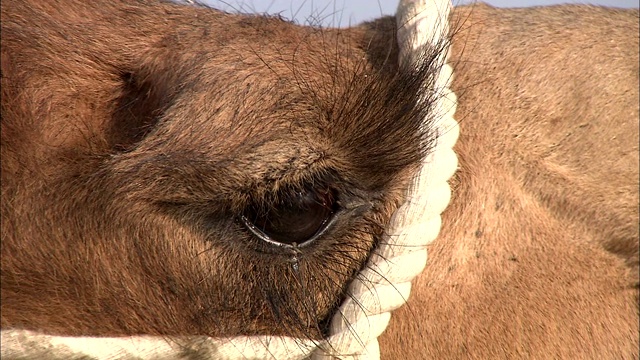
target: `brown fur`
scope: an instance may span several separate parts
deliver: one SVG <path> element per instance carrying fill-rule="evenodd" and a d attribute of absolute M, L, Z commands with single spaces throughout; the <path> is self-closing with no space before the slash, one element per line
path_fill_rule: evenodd
<path fill-rule="evenodd" d="M 523 9 L 498 9 L 482 5 L 457 10 L 451 24 L 462 24 L 453 40 L 454 90 L 460 97 L 456 115 L 462 129 L 456 148 L 461 166 L 453 181 L 453 198 L 443 217 L 443 227 L 438 239 L 429 248 L 429 264 L 416 281 L 408 305 L 394 313 L 388 331 L 380 338 L 383 358 L 398 358 L 399 354 L 413 354 L 410 358 L 514 359 L 519 358 L 580 359 L 638 359 L 638 182 L 638 106 L 638 11 L 581 6 L 563 6 Z"/>
<path fill-rule="evenodd" d="M 417 89 L 430 84 L 431 64 L 415 74 L 397 66 L 393 17 L 348 30 L 322 30 L 300 27 L 272 18 L 230 15 L 199 8 L 152 2 L 12 1 L 2 1 L 2 328 L 24 328 L 65 335 L 204 334 L 213 336 L 280 334 L 318 338 L 344 295 L 344 286 L 364 264 L 431 138 L 417 129 L 428 108 L 415 105 Z M 394 313 L 389 329 L 381 339 L 383 358 L 590 358 L 638 358 L 638 12 L 574 6 L 506 11 L 480 5 L 458 9 L 452 21 L 455 82 L 462 133 L 457 148 L 461 167 L 453 182 L 453 202 L 444 214 L 442 234 L 430 249 L 429 266 L 417 280 L 408 305 Z M 247 206 L 276 202 L 296 191 L 326 185 L 336 190 L 342 210 L 332 228 L 299 255 L 267 247 L 247 232 L 237 218 Z"/>
<path fill-rule="evenodd" d="M 126 335 L 137 334 L 221 336 L 267 334 L 320 338 L 342 297 L 346 284 L 361 268 L 405 190 L 410 175 L 416 169 L 429 140 L 418 129 L 426 110 L 415 101 L 424 77 L 397 69 L 392 38 L 376 53 L 370 42 L 380 32 L 364 28 L 356 32 L 330 31 L 295 26 L 276 18 L 237 16 L 206 9 L 159 2 L 4 1 L 2 9 L 2 327 L 31 329 L 63 335 Z M 238 219 L 246 208 L 264 208 L 316 187 L 335 190 L 341 211 L 327 233 L 310 246 L 297 250 L 272 247 L 253 236 Z"/>

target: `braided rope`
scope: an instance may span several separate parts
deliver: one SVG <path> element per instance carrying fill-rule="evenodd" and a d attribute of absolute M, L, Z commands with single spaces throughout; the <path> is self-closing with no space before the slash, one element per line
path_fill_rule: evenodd
<path fill-rule="evenodd" d="M 442 212 L 449 203 L 451 192 L 447 182 L 457 169 L 457 158 L 452 148 L 458 138 L 459 128 L 453 116 L 456 108 L 456 97 L 449 88 L 453 69 L 445 63 L 448 55 L 445 51 L 440 60 L 443 67 L 435 83 L 438 100 L 434 110 L 438 118 L 435 127 L 437 143 L 433 151 L 424 160 L 421 168 L 410 189 L 407 201 L 397 210 L 392 219 L 385 240 L 369 259 L 369 266 L 359 274 L 349 288 L 350 295 L 333 319 L 330 330 L 332 335 L 327 340 L 328 346 L 322 346 L 312 355 L 314 360 L 336 357 L 344 359 L 380 359 L 377 338 L 387 327 L 392 311 L 403 305 L 410 295 L 411 280 L 423 271 L 427 260 L 426 246 L 436 238 L 440 229 Z M 418 66 L 420 50 L 427 46 L 440 46 L 442 39 L 448 32 L 448 17 L 451 5 L 449 0 L 401 0 L 396 17 L 398 28 L 398 39 L 401 49 L 400 60 Z"/>
<path fill-rule="evenodd" d="M 387 327 L 392 311 L 403 305 L 410 295 L 412 279 L 423 271 L 427 260 L 426 246 L 437 237 L 441 224 L 440 215 L 449 203 L 451 192 L 447 181 L 457 169 L 457 158 L 452 148 L 457 140 L 459 129 L 454 118 L 456 98 L 449 88 L 453 69 L 445 63 L 448 54 L 444 53 L 441 60 L 443 65 L 436 82 L 436 92 L 440 95 L 435 110 L 439 118 L 435 125 L 437 140 L 434 150 L 425 158 L 421 169 L 411 186 L 408 199 L 393 216 L 386 238 L 370 258 L 367 266 L 348 287 L 349 296 L 332 320 L 329 337 L 320 343 L 305 339 L 263 336 L 222 338 L 199 337 L 187 339 L 183 342 L 150 336 L 112 338 L 68 337 L 52 336 L 25 330 L 1 330 L 1 357 L 28 359 L 149 359 L 164 360 L 186 358 L 195 354 L 201 358 L 224 359 L 278 359 L 297 360 L 307 358 L 317 360 L 335 357 L 345 359 L 379 359 L 380 355 L 377 338 Z M 441 36 L 447 36 L 450 0 L 401 0 L 397 14 L 399 43 L 401 47 L 401 61 L 415 63 L 420 60 L 414 57 L 424 46 L 437 46 Z"/>

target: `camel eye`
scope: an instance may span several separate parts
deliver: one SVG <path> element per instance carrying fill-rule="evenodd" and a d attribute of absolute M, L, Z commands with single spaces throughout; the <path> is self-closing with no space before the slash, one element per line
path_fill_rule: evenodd
<path fill-rule="evenodd" d="M 271 204 L 265 209 L 254 206 L 247 208 L 241 217 L 243 224 L 257 237 L 272 244 L 280 246 L 291 246 L 302 245 L 313 240 L 322 234 L 328 227 L 338 207 L 333 190 L 328 189 L 312 190 L 296 192 L 285 197 L 285 199 L 278 203 Z"/>

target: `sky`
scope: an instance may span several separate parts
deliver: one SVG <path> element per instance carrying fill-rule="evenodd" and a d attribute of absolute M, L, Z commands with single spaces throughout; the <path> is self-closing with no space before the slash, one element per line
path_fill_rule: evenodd
<path fill-rule="evenodd" d="M 322 19 L 321 23 L 326 26 L 346 26 L 377 18 L 381 16 L 394 14 L 399 0 L 199 0 L 218 9 L 234 12 L 266 13 L 273 14 L 279 13 L 287 19 L 292 19 L 301 24 L 307 24 L 306 20 L 311 16 Z M 506 7 L 518 7 L 557 4 L 562 3 L 583 3 L 608 6 L 630 8 L 638 8 L 640 0 L 500 0 L 483 0 L 493 6 Z M 454 4 L 461 3 L 468 3 L 468 0 L 453 0 Z"/>

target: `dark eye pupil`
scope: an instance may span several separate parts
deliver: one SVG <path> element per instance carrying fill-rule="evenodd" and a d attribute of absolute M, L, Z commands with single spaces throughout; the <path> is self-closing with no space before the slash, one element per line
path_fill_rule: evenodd
<path fill-rule="evenodd" d="M 291 245 L 295 244 L 300 245 L 317 237 L 328 225 L 337 207 L 333 192 L 327 188 L 321 191 L 313 190 L 302 192 L 297 192 L 279 203 L 273 204 L 266 209 L 259 209 L 255 207 L 250 207 L 246 210 L 241 218 L 247 228 L 260 238 L 269 242 Z"/>

